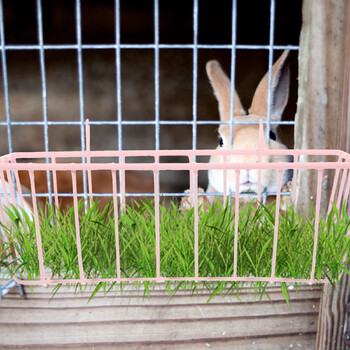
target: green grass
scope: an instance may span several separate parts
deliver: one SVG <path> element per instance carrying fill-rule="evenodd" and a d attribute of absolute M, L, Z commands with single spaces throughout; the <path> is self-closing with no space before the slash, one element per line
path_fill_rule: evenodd
<path fill-rule="evenodd" d="M 120 214 L 118 223 L 120 256 L 120 269 L 122 277 L 156 277 L 155 209 L 153 203 L 145 200 L 140 204 L 136 204 Z M 86 278 L 117 278 L 115 227 L 113 216 L 113 202 L 101 210 L 95 201 L 90 209 L 82 200 L 79 204 L 80 232 L 84 273 Z M 241 208 L 239 215 L 237 263 L 237 276 L 245 276 L 270 277 L 273 251 L 273 240 L 275 216 L 275 209 L 273 205 L 266 207 L 260 204 L 256 209 L 252 204 Z M 233 276 L 234 252 L 235 214 L 231 206 L 222 207 L 219 202 L 206 211 L 199 209 L 199 277 L 229 277 Z M 175 204 L 171 203 L 169 207 L 160 206 L 160 271 L 162 277 L 194 277 L 194 209 L 181 213 Z M 314 212 L 307 216 L 298 215 L 291 206 L 284 215 L 279 215 L 279 233 L 275 276 L 284 278 L 303 279 L 310 278 L 314 240 Z M 75 279 L 79 277 L 78 259 L 74 213 L 73 208 L 65 212 L 56 213 L 49 205 L 40 212 L 40 227 L 45 267 L 51 269 L 53 278 Z M 319 235 L 315 274 L 316 279 L 326 278 L 334 285 L 342 272 L 350 273 L 346 268 L 349 262 L 350 237 L 346 237 L 350 222 L 344 206 L 341 214 L 334 206 L 329 216 L 319 221 Z M 39 280 L 39 266 L 34 219 L 12 207 L 8 212 L 13 225 L 3 226 L 9 241 L 0 248 L 0 265 L 8 270 L 11 275 L 16 273 L 21 279 L 25 271 L 29 280 Z M 203 283 L 211 292 L 211 298 L 217 293 L 234 289 L 238 292 L 242 283 L 222 282 Z M 197 282 L 180 282 L 176 284 L 165 283 L 171 295 L 181 287 L 197 291 Z M 263 295 L 268 284 L 264 282 L 258 282 L 252 286 Z M 107 291 L 107 284 L 101 282 L 97 286 L 92 296 L 102 287 Z M 282 291 L 288 299 L 286 285 L 282 283 Z M 148 294 L 151 283 L 144 282 L 145 289 Z M 8 262 L 8 257 L 13 257 L 13 263 Z M 14 254 L 15 249 L 19 254 L 18 259 Z"/>

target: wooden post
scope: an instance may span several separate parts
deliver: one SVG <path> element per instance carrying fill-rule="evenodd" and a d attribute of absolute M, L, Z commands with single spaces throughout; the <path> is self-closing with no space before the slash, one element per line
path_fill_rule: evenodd
<path fill-rule="evenodd" d="M 349 0 L 304 0 L 303 5 L 303 24 L 300 39 L 299 64 L 299 91 L 295 132 L 295 148 L 326 149 L 340 149 L 350 152 L 350 132 L 349 94 L 350 70 L 350 11 Z M 324 289 L 320 307 L 316 345 L 316 349 L 329 350 L 347 349 L 343 339 L 344 326 L 346 315 L 346 306 L 350 293 L 350 278 L 345 274 L 336 289 L 328 285 Z M 298 210 L 308 212 L 315 195 L 315 176 L 306 177 L 299 173 L 296 202 Z M 323 183 L 324 195 L 322 202 L 326 204 L 330 194 L 332 178 L 326 176 Z"/>
<path fill-rule="evenodd" d="M 299 84 L 295 131 L 295 148 L 306 149 L 341 149 L 340 139 L 346 136 L 347 128 L 344 128 L 344 121 L 347 121 L 347 116 L 343 109 L 343 101 L 348 99 L 344 94 L 344 83 L 349 84 L 343 80 L 346 60 L 345 51 L 345 38 L 348 32 L 346 16 L 349 0 L 305 0 L 303 4 L 303 22 L 300 40 L 299 63 Z M 315 200 L 316 188 L 315 184 L 317 173 L 306 176 L 304 172 L 299 172 L 297 188 L 296 205 L 305 212 L 309 212 L 310 204 Z M 330 183 L 331 179 L 325 178 L 323 185 L 325 196 L 330 195 L 331 188 Z M 325 197 L 321 203 L 326 203 Z"/>

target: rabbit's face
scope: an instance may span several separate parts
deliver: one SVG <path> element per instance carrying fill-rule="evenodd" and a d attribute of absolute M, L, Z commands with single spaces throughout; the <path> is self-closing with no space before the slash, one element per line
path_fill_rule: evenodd
<path fill-rule="evenodd" d="M 234 126 L 232 147 L 230 147 L 230 127 L 227 125 L 220 125 L 219 132 L 220 141 L 217 149 L 227 150 L 231 149 L 238 150 L 259 150 L 259 125 L 238 125 Z M 255 169 L 246 170 L 243 165 L 237 174 L 236 170 L 226 171 L 226 190 L 227 194 L 236 192 L 236 182 L 238 177 L 239 191 L 241 193 L 248 192 L 259 193 L 259 171 Z M 260 192 L 277 192 L 277 171 L 273 169 L 261 170 L 260 174 Z M 209 171 L 209 184 L 218 192 L 224 192 L 224 170 L 213 169 Z M 249 163 L 253 164 L 258 162 L 258 155 L 232 155 L 227 158 L 228 162 L 237 164 L 242 163 Z M 266 149 L 287 149 L 284 145 L 273 139 L 276 138 L 273 130 L 268 145 L 264 136 L 264 145 Z M 285 162 L 289 162 L 288 156 L 262 156 L 262 163 Z M 245 116 L 243 117 L 236 117 L 234 121 L 243 121 L 256 122 L 260 119 L 266 120 L 266 118 L 251 116 Z M 224 163 L 223 156 L 211 156 L 210 163 Z M 289 179 L 289 174 L 287 170 L 283 175 L 282 182 L 282 188 Z"/>
<path fill-rule="evenodd" d="M 259 150 L 259 120 L 267 121 L 268 97 L 270 98 L 270 116 L 272 121 L 277 122 L 281 120 L 282 114 L 288 100 L 289 88 L 289 68 L 286 62 L 289 51 L 285 51 L 273 65 L 271 75 L 271 95 L 269 96 L 269 73 L 266 73 L 260 82 L 255 92 L 247 116 L 236 90 L 231 97 L 231 82 L 217 61 L 209 61 L 206 66 L 208 76 L 219 104 L 220 121 L 228 122 L 233 111 L 234 122 L 253 122 L 257 124 L 234 124 L 232 145 L 230 139 L 230 126 L 222 124 L 219 128 L 220 143 L 218 149 Z M 281 185 L 278 189 L 278 172 L 273 169 L 268 169 L 259 171 L 256 169 L 246 170 L 242 164 L 241 170 L 227 170 L 225 175 L 224 170 L 209 170 L 209 184 L 207 192 L 225 192 L 226 187 L 226 193 L 236 192 L 236 186 L 239 186 L 239 193 L 252 192 L 256 193 L 265 191 L 269 193 L 276 192 L 282 188 L 290 178 L 290 171 L 284 171 Z M 258 155 L 233 155 L 228 157 L 227 161 L 234 164 L 258 163 Z M 286 147 L 279 142 L 276 135 L 276 127 L 274 123 L 271 127 L 270 141 L 264 139 L 265 149 L 285 149 Z M 262 163 L 284 162 L 290 161 L 288 156 L 262 156 Z M 224 163 L 224 156 L 211 156 L 210 163 Z M 233 108 L 231 108 L 231 100 L 233 96 Z M 226 178 L 226 186 L 223 185 Z"/>

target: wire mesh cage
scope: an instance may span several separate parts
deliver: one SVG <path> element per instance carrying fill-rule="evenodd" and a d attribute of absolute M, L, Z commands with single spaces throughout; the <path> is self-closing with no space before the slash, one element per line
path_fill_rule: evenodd
<path fill-rule="evenodd" d="M 200 20 L 200 11 L 206 4 L 194 0 L 189 9 L 191 16 L 190 43 L 163 43 L 161 29 L 164 25 L 161 9 L 163 4 L 157 0 L 150 3 L 152 36 L 143 43 L 123 42 L 121 33 L 124 5 L 118 0 L 113 5 L 113 40 L 107 43 L 86 43 L 83 39 L 85 5 L 76 0 L 73 7 L 75 35 L 73 43 L 49 43 L 52 38 L 46 34 L 45 5 L 39 0 L 34 3 L 37 37 L 34 43 L 19 44 L 6 41 L 6 6 L 0 1 L 0 20 L 4 118 L 0 125 L 6 132 L 8 155 L 1 157 L 0 168 L 3 205 L 0 209 L 1 220 L 5 223 L 12 214 L 7 209 L 19 210 L 18 221 L 24 215 L 20 208 L 34 215 L 34 223 L 30 230 L 34 234 L 35 270 L 30 276 L 24 267 L 14 278 L 18 283 L 42 285 L 64 283 L 143 281 L 233 281 L 302 282 L 311 283 L 328 281 L 327 276 L 316 273 L 319 223 L 321 217 L 322 189 L 325 177 L 330 173 L 334 179 L 328 213 L 332 213 L 333 202 L 338 212 L 346 204 L 350 186 L 347 180 L 348 154 L 338 151 L 288 150 L 284 147 L 268 147 L 276 141 L 277 126 L 293 126 L 293 121 L 281 119 L 288 93 L 283 97 L 281 103 L 276 103 L 276 86 L 280 83 L 288 90 L 289 71 L 282 75 L 281 69 L 289 52 L 297 52 L 298 45 L 275 44 L 276 2 L 271 0 L 265 9 L 268 13 L 268 42 L 260 45 L 240 44 L 237 39 L 238 1 L 229 4 L 229 43 L 202 44 L 200 34 L 204 27 Z M 279 258 L 279 227 L 280 213 L 293 203 L 297 186 L 297 176 L 311 172 L 316 175 L 315 218 L 312 225 L 313 235 L 307 273 L 298 277 L 280 274 L 275 263 Z M 153 199 L 154 217 L 150 231 L 154 232 L 153 269 L 150 274 L 129 275 L 122 266 L 120 246 L 120 218 L 131 199 Z M 264 275 L 244 273 L 239 268 L 239 216 L 245 197 L 268 205 L 272 197 L 276 204 L 273 223 L 270 229 L 269 246 L 271 257 Z M 82 223 L 80 199 L 85 200 L 85 209 L 98 198 L 101 208 L 109 203 L 114 224 L 112 232 L 114 252 L 114 272 L 108 275 L 86 273 L 84 263 L 86 256 L 80 234 Z M 199 245 L 202 229 L 200 223 L 202 213 L 208 211 L 207 203 L 213 204 L 219 196 L 223 205 L 228 202 L 234 213 L 230 227 L 232 248 L 229 273 L 225 275 L 201 274 L 201 249 Z M 168 207 L 172 205 L 170 199 L 180 198 L 192 216 L 192 262 L 190 274 L 172 276 L 162 270 L 163 240 L 162 211 L 164 197 Z M 40 230 L 42 201 L 47 201 L 54 211 L 58 208 L 66 210 L 72 217 L 75 229 L 76 268 L 61 274 L 50 267 L 47 258 L 47 242 L 43 245 L 44 233 Z M 38 54 L 42 118 L 30 120 L 18 117 L 21 113 L 16 110 L 22 103 L 11 103 L 11 66 L 7 61 L 18 52 Z M 93 110 L 92 96 L 86 97 L 86 81 L 91 79 L 84 64 L 95 51 L 113 56 L 115 81 L 105 88 L 103 79 L 96 89 L 105 92 L 110 88 L 115 92 L 113 97 L 115 113 L 110 118 L 92 118 L 87 125 L 100 131 L 91 140 L 94 150 L 90 147 L 90 129 L 84 125 L 87 111 L 105 110 L 101 103 Z M 63 53 L 75 54 L 76 64 L 74 81 L 78 98 L 71 102 L 68 89 L 61 107 L 66 103 L 75 110 L 75 118 L 50 119 L 53 112 L 50 106 L 50 81 L 59 81 L 57 73 L 49 68 L 50 62 Z M 235 92 L 235 82 L 239 72 L 236 68 L 238 53 L 245 51 L 267 53 L 267 72 L 258 87 L 247 118 L 240 117 L 245 113 Z M 206 71 L 219 103 L 220 120 L 207 116 L 199 118 L 198 92 L 201 87 L 201 54 L 209 50 L 223 51 L 229 54 L 230 75 L 221 81 L 225 82 L 225 91 L 222 98 L 217 77 L 223 74 L 212 60 Z M 170 102 L 162 99 L 162 91 L 183 90 L 189 103 L 191 119 L 186 121 L 172 115 L 164 118 L 164 106 Z M 139 94 L 132 94 L 134 78 L 125 83 L 123 69 L 130 75 L 135 66 L 144 64 L 143 60 L 151 62 L 152 71 L 139 69 L 138 73 L 152 76 L 151 94 L 142 99 Z M 163 78 L 162 61 L 186 62 L 190 70 L 190 90 L 181 83 L 173 85 Z M 43 130 L 41 152 L 23 152 L 18 142 L 22 134 L 14 131 L 22 127 L 27 129 L 39 127 Z M 243 150 L 234 146 L 241 125 L 254 125 L 254 142 Z M 221 136 L 218 149 L 209 151 L 208 141 L 200 139 L 202 127 L 214 129 L 217 125 Z M 152 94 L 152 108 L 144 108 L 155 117 L 136 115 L 134 119 L 127 116 L 134 112 L 133 105 L 143 105 Z M 72 138 L 79 141 L 67 150 L 59 135 L 69 134 L 77 129 Z M 250 179 L 243 190 L 238 180 L 244 173 L 257 177 L 253 185 Z M 171 139 L 176 127 L 187 128 L 187 135 L 182 128 L 172 143 L 163 143 L 167 139 Z M 127 63 L 140 54 L 146 53 L 129 71 Z M 131 95 L 126 114 L 123 94 L 125 90 Z M 5 229 L 2 240 L 7 244 L 13 240 Z M 14 251 L 15 260 L 21 256 L 23 249 L 17 247 Z M 267 172 L 273 180 L 274 186 L 264 182 Z M 175 52 L 187 52 L 181 59 L 174 59 Z M 174 188 L 169 185 L 170 179 L 182 184 Z M 200 189 L 209 182 L 207 192 Z M 132 58 L 128 55 L 131 50 L 137 53 Z M 213 177 L 218 179 L 219 185 L 214 185 Z M 132 134 L 139 127 L 138 137 Z M 60 140 L 52 146 L 55 137 Z M 182 117 L 184 113 L 179 107 L 179 112 Z M 98 68 L 105 62 L 101 59 Z M 170 103 L 173 109 L 177 103 Z M 283 50 L 282 56 L 276 53 Z"/>

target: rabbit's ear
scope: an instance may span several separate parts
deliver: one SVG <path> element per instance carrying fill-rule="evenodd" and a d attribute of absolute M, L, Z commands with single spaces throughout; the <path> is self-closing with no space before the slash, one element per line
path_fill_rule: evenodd
<path fill-rule="evenodd" d="M 272 94 L 271 103 L 271 120 L 276 121 L 280 121 L 282 116 L 283 111 L 288 101 L 289 92 L 290 74 L 289 66 L 287 63 L 287 58 L 290 50 L 285 50 L 283 53 L 275 63 L 272 68 L 272 81 L 271 90 Z M 267 116 L 268 82 L 268 71 L 259 84 L 254 95 L 251 106 L 248 113 L 261 116 Z"/>
<path fill-rule="evenodd" d="M 215 95 L 219 103 L 219 107 L 220 117 L 221 121 L 226 121 L 230 120 L 231 93 L 231 84 L 230 80 L 224 72 L 221 67 L 218 61 L 212 60 L 207 63 L 206 68 L 209 79 L 214 90 Z M 242 106 L 240 99 L 238 95 L 235 90 L 234 99 L 234 107 L 233 112 L 234 116 L 239 116 L 246 115 L 246 113 Z"/>

